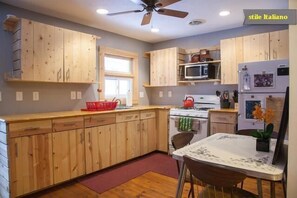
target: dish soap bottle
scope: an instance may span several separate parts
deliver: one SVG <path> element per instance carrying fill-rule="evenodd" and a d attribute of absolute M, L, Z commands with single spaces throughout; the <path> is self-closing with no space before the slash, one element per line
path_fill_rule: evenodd
<path fill-rule="evenodd" d="M 129 89 L 126 95 L 126 106 L 128 107 L 132 107 L 132 93 Z"/>

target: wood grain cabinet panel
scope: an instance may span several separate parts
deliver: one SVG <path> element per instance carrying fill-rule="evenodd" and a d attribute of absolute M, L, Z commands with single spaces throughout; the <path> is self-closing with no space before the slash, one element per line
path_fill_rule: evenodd
<path fill-rule="evenodd" d="M 85 174 L 85 142 L 84 137 L 85 137 L 83 129 L 77 129 L 73 130 L 65 131 L 53 133 L 53 161 L 54 183 L 56 184 Z"/>
<path fill-rule="evenodd" d="M 278 31 L 270 32 L 270 60 L 284 59 L 288 59 L 289 57 L 289 35 L 288 30 L 280 30 L 282 31 Z"/>
<path fill-rule="evenodd" d="M 247 62 L 264 61 L 269 60 L 269 33 L 261 33 L 263 34 L 258 34 L 246 36 L 243 37 L 243 62 Z"/>
<path fill-rule="evenodd" d="M 99 115 L 85 116 L 84 119 L 85 126 L 86 128 L 90 127 L 106 125 L 112 124 L 116 123 L 116 114 L 102 114 L 104 115 Z"/>
<path fill-rule="evenodd" d="M 210 133 L 211 135 L 217 133 L 234 133 L 236 132 L 237 120 L 238 115 L 237 112 L 225 112 L 221 111 L 223 112 L 210 112 L 210 117 L 209 115 L 210 123 Z"/>
<path fill-rule="evenodd" d="M 116 143 L 116 129 L 115 124 L 109 124 L 111 125 L 106 125 L 95 127 L 86 128 L 85 131 L 85 136 L 86 142 L 85 146 L 86 154 L 86 173 L 91 173 L 102 169 L 110 166 L 116 164 L 116 152 L 117 148 Z"/>
<path fill-rule="evenodd" d="M 169 129 L 168 124 L 169 126 L 169 110 L 165 110 L 165 109 L 163 110 L 157 110 L 157 148 L 159 151 L 168 152 L 168 143 Z"/>
<path fill-rule="evenodd" d="M 140 121 L 141 126 L 140 147 L 141 155 L 143 155 L 151 152 L 157 149 L 157 132 L 156 115 L 155 111 L 144 111 L 140 113 L 140 115 L 141 123 Z"/>
<path fill-rule="evenodd" d="M 9 154 L 10 164 L 9 168 L 10 178 L 10 187 L 11 197 L 13 197 L 21 195 L 49 186 L 53 184 L 52 149 L 52 134 L 44 134 L 12 138 L 9 141 Z"/>
<path fill-rule="evenodd" d="M 65 29 L 64 32 L 64 49 L 65 47 L 64 54 L 64 81 L 67 82 L 91 82 L 91 83 L 96 81 L 96 38 L 95 36 L 79 32 Z"/>

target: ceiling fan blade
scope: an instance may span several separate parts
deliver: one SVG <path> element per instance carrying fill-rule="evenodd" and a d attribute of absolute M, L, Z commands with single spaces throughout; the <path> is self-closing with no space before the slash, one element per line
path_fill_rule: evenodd
<path fill-rule="evenodd" d="M 138 13 L 143 11 L 145 10 L 133 10 L 129 11 L 126 11 L 113 13 L 106 14 L 109 16 L 111 16 L 123 14 L 134 13 Z"/>
<path fill-rule="evenodd" d="M 136 4 L 143 4 L 143 3 L 147 4 L 151 1 L 149 0 L 129 0 Z"/>
<path fill-rule="evenodd" d="M 149 12 L 145 14 L 142 21 L 141 25 L 145 25 L 149 24 L 152 16 L 152 14 L 153 13 Z"/>
<path fill-rule="evenodd" d="M 182 18 L 185 18 L 188 14 L 188 12 L 179 11 L 175 10 L 167 9 L 160 9 L 156 11 L 158 12 L 158 14 L 170 16 Z"/>
<path fill-rule="evenodd" d="M 154 5 L 158 8 L 162 8 L 175 3 L 180 1 L 182 0 L 160 0 Z"/>

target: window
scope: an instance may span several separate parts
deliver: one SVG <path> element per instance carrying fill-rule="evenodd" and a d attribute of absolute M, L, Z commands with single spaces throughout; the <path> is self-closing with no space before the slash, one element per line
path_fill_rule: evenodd
<path fill-rule="evenodd" d="M 138 58 L 137 54 L 120 50 L 102 47 L 100 49 L 100 69 L 99 73 L 100 89 L 101 91 L 99 96 L 101 100 L 109 100 L 115 97 L 121 99 L 122 103 L 125 103 L 126 93 L 127 95 L 128 90 L 132 91 L 133 97 L 133 103 L 136 104 L 138 103 Z"/>

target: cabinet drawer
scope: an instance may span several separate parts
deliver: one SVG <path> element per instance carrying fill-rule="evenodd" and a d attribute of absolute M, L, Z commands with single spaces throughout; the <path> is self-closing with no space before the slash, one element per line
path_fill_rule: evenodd
<path fill-rule="evenodd" d="M 100 115 L 86 116 L 84 117 L 85 127 L 92 127 L 104 125 L 113 124 L 116 122 L 116 115 L 114 114 L 103 114 L 105 115 Z"/>
<path fill-rule="evenodd" d="M 35 121 L 29 122 L 15 123 L 9 124 L 9 134 L 8 134 L 10 138 L 25 136 L 32 135 L 42 134 L 47 133 L 51 133 L 52 131 L 52 124 L 51 120 L 44 120 L 40 121 Z"/>
<path fill-rule="evenodd" d="M 156 115 L 155 111 L 143 111 L 145 112 L 141 112 L 140 117 L 140 119 L 144 119 L 155 118 L 156 116 Z"/>
<path fill-rule="evenodd" d="M 225 113 L 211 113 L 211 117 L 210 118 L 211 122 L 224 123 L 233 123 L 233 124 L 237 123 L 237 114 L 235 113 L 227 113 L 223 112 Z"/>
<path fill-rule="evenodd" d="M 217 133 L 226 133 L 235 134 L 235 131 L 236 125 L 232 124 L 216 123 L 211 123 L 210 126 L 210 133 L 211 135 Z"/>
<path fill-rule="evenodd" d="M 116 114 L 116 120 L 117 124 L 119 122 L 126 122 L 130 121 L 139 120 L 139 112 L 131 112 L 127 113 L 120 113 Z"/>
<path fill-rule="evenodd" d="M 74 118 L 69 118 L 53 119 L 53 131 L 56 132 L 70 130 L 78 129 L 83 128 L 83 117 L 72 117 Z"/>

